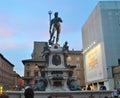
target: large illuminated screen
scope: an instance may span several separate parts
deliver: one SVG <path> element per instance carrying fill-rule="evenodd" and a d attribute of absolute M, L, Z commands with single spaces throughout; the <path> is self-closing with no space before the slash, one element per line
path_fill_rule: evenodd
<path fill-rule="evenodd" d="M 87 82 L 93 81 L 101 79 L 103 79 L 103 75 L 104 77 L 103 72 L 102 58 L 101 51 L 101 45 L 100 44 L 98 45 L 97 46 L 93 48 L 88 52 L 87 53 L 85 56 L 85 60 L 86 74 L 86 78 Z"/>

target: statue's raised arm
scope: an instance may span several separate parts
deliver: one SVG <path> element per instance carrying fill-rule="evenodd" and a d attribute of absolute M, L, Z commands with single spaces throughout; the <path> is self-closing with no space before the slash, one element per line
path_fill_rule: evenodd
<path fill-rule="evenodd" d="M 59 39 L 59 37 L 61 29 L 61 24 L 59 24 L 63 21 L 62 20 L 59 16 L 58 18 L 58 12 L 56 12 L 54 13 L 54 17 L 51 21 L 50 19 L 50 26 L 49 30 L 50 34 L 50 38 L 49 43 L 51 43 L 53 38 L 54 41 L 54 37 L 53 37 L 56 30 L 57 32 L 56 41 L 56 45 L 58 43 Z"/>

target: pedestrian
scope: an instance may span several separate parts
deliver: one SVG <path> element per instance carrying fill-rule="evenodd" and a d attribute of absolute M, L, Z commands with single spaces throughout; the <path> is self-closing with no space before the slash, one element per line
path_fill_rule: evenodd
<path fill-rule="evenodd" d="M 91 90 L 90 84 L 89 86 L 88 84 L 87 90 Z"/>
<path fill-rule="evenodd" d="M 48 96 L 48 98 L 53 98 L 50 96 Z"/>
<path fill-rule="evenodd" d="M 25 98 L 34 98 L 34 92 L 32 88 L 27 88 L 24 93 Z"/>
<path fill-rule="evenodd" d="M 114 98 L 118 98 L 118 92 L 116 88 L 114 88 L 113 93 Z"/>
<path fill-rule="evenodd" d="M 0 97 L 1 98 L 10 98 L 9 95 L 4 93 L 5 94 L 1 94 Z"/>
<path fill-rule="evenodd" d="M 25 91 L 25 89 L 26 88 L 22 87 L 21 91 Z"/>

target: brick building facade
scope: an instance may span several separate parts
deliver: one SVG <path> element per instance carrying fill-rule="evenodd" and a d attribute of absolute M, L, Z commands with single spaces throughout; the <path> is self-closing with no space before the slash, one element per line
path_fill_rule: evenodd
<path fill-rule="evenodd" d="M 82 51 L 77 51 L 71 50 L 73 51 L 69 51 L 67 59 L 67 64 L 74 65 L 76 65 L 76 68 L 74 70 L 73 77 L 74 77 L 78 80 L 76 82 L 82 86 L 85 86 L 85 82 L 84 73 L 84 69 L 83 62 L 84 64 L 83 60 L 83 56 Z"/>
<path fill-rule="evenodd" d="M 14 85 L 14 81 L 13 74 L 14 72 L 13 71 L 14 65 L 7 60 L 1 53 L 0 56 L 0 85 L 1 85 L 5 88 L 7 88 Z"/>

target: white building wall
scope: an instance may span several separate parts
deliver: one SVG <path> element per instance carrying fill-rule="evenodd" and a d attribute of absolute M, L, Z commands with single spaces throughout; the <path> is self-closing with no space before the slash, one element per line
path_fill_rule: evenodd
<path fill-rule="evenodd" d="M 87 48 L 88 50 L 88 46 L 89 48 L 93 42 L 100 42 L 102 39 L 102 27 L 101 18 L 100 7 L 97 5 L 93 12 L 91 14 L 88 19 L 85 23 L 82 29 L 82 34 L 83 48 L 84 52 Z"/>
<path fill-rule="evenodd" d="M 102 19 L 103 33 L 105 50 L 106 58 L 106 62 L 108 66 L 114 65 L 118 65 L 118 58 L 120 58 L 120 37 L 119 39 L 120 35 L 120 2 L 106 2 L 104 5 L 102 2 L 101 7 Z"/>
<path fill-rule="evenodd" d="M 93 11 L 84 25 L 82 29 L 83 47 L 83 51 L 85 63 L 84 65 L 85 69 L 85 74 L 86 84 L 95 83 L 104 82 L 104 86 L 105 84 L 107 87 L 107 89 L 112 89 L 114 85 L 113 81 L 112 74 L 111 66 L 117 65 L 118 63 L 118 58 L 120 58 L 120 39 L 119 41 L 120 33 L 120 1 L 113 2 L 102 1 L 104 2 L 99 2 L 98 4 Z M 87 57 L 88 53 L 94 49 L 94 48 L 99 45 L 100 45 L 101 49 L 101 60 L 102 64 L 99 59 L 97 63 L 96 62 L 95 68 L 99 68 L 97 64 L 101 64 L 103 70 L 103 78 L 93 78 L 93 80 L 89 81 L 89 77 L 90 74 L 87 75 L 88 61 L 85 59 L 89 59 Z M 91 62 L 94 61 L 94 55 L 92 60 L 91 58 Z M 94 77 L 97 75 L 95 73 L 95 76 L 94 75 L 90 76 L 90 77 Z"/>

